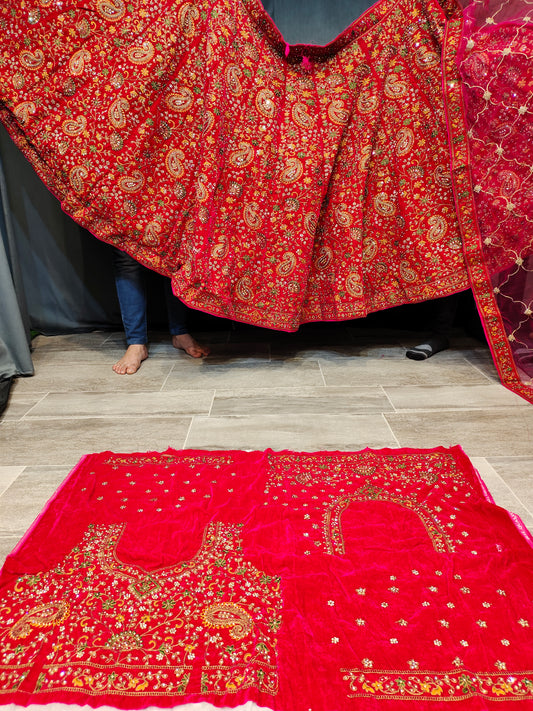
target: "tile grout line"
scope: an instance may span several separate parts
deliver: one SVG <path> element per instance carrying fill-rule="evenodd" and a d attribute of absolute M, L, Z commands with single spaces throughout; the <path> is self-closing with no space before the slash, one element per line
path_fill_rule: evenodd
<path fill-rule="evenodd" d="M 470 362 L 466 356 L 462 356 L 463 360 L 471 367 L 477 371 L 480 374 L 489 382 L 493 384 L 498 384 L 500 380 L 494 380 L 494 378 L 490 376 L 483 372 L 483 371 L 479 366 L 474 363 Z"/>
<path fill-rule="evenodd" d="M 320 364 L 320 359 L 316 359 L 316 361 L 318 365 L 321 377 L 323 382 L 322 387 L 326 388 L 327 386 L 326 380 L 324 375 L 321 363 Z"/>
<path fill-rule="evenodd" d="M 49 392 L 44 393 L 40 399 L 31 406 L 29 410 L 24 413 L 19 419 L 18 421 L 25 421 L 28 415 L 30 415 L 31 411 L 40 404 L 41 404 L 46 397 L 51 394 L 51 391 L 47 391 Z"/>
<path fill-rule="evenodd" d="M 382 418 L 385 422 L 391 434 L 391 435 L 399 448 L 401 448 L 401 447 L 400 443 L 387 419 L 386 414 L 385 412 L 380 412 Z"/>
<path fill-rule="evenodd" d="M 213 394 L 211 400 L 211 401 L 207 415 L 208 418 L 212 417 L 211 416 L 214 404 L 216 398 L 217 390 L 215 387 L 213 390 Z"/>
<path fill-rule="evenodd" d="M 187 447 L 187 443 L 193 425 L 194 417 L 196 416 L 192 415 L 190 423 L 187 432 L 183 441 L 183 447 L 181 448 L 186 449 Z"/>
<path fill-rule="evenodd" d="M 388 394 L 386 390 L 386 386 L 384 386 L 380 384 L 378 387 L 389 403 L 393 411 L 393 413 L 397 413 L 398 411 Z M 383 409 L 382 414 L 385 414 L 385 411 Z"/>
<path fill-rule="evenodd" d="M 530 511 L 528 505 L 523 502 L 491 463 L 489 462 L 487 457 L 472 457 L 469 459 L 483 459 L 487 467 L 489 467 L 492 473 L 504 486 L 512 496 L 528 514 L 533 518 L 533 512 Z M 483 480 L 482 473 L 478 472 Z M 489 489 L 490 493 L 494 497 L 493 493 Z"/>
<path fill-rule="evenodd" d="M 23 473 L 26 468 L 26 465 L 17 465 L 13 466 L 6 466 L 5 468 L 10 468 L 21 469 L 16 475 L 12 481 L 10 481 L 6 488 L 0 488 L 0 501 L 1 498 Z M 0 466 L 0 469 L 4 468 L 3 466 Z"/>
<path fill-rule="evenodd" d="M 164 388 L 169 378 L 175 367 L 176 363 L 174 362 L 173 362 L 167 374 L 164 379 L 162 384 L 158 392 L 164 392 Z"/>

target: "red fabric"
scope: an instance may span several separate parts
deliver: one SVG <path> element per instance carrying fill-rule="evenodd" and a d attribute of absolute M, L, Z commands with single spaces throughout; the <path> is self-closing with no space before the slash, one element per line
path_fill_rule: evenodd
<path fill-rule="evenodd" d="M 527 61 L 532 43 L 525 1 L 507 0 L 494 4 L 474 0 L 463 10 L 452 0 L 380 0 L 328 47 L 288 46 L 257 0 L 156 0 L 148 8 L 143 0 L 42 0 L 31 6 L 25 0 L 5 0 L 0 8 L 3 41 L 0 65 L 1 117 L 11 134 L 70 215 L 99 238 L 120 247 L 151 268 L 171 277 L 175 293 L 190 306 L 219 315 L 280 330 L 294 330 L 305 321 L 351 319 L 392 306 L 445 296 L 472 286 L 502 380 L 526 398 L 533 398 L 531 375 L 517 368 L 513 356 L 528 364 L 533 328 L 528 264 L 531 256 L 530 213 L 530 86 Z M 514 134 L 505 133 L 506 155 L 492 170 L 498 131 L 512 123 Z M 517 265 L 519 294 L 506 289 L 513 266 Z M 476 192 L 479 179 L 482 187 L 494 180 L 498 189 Z M 493 96 L 487 111 L 486 90 Z"/>
<path fill-rule="evenodd" d="M 220 315 L 282 330 L 294 330 L 305 321 L 347 319 L 392 306 L 446 295 L 468 287 L 450 177 L 441 66 L 445 16 L 437 0 L 382 0 L 329 47 L 287 47 L 258 2 L 159 0 L 146 9 L 145 0 L 95 0 L 91 3 L 69 0 L 60 7 L 46 0 L 30 10 L 24 0 L 9 0 L 0 11 L 7 33 L 2 72 L 5 123 L 72 216 L 100 238 L 112 242 L 152 268 L 171 277 L 177 295 L 192 306 Z"/>
<path fill-rule="evenodd" d="M 72 703 L 123 708 L 168 707 L 198 701 L 232 707 L 250 700 L 266 708 L 296 711 L 402 708 L 430 709 L 447 701 L 462 709 L 486 709 L 508 700 L 514 708 L 533 708 L 533 650 L 531 642 L 533 575 L 531 540 L 526 531 L 519 532 L 508 513 L 487 500 L 477 474 L 460 448 L 425 450 L 365 450 L 359 453 L 237 452 L 179 451 L 123 455 L 107 452 L 87 456 L 72 473 L 7 562 L 0 577 L 0 698 L 3 703 Z"/>

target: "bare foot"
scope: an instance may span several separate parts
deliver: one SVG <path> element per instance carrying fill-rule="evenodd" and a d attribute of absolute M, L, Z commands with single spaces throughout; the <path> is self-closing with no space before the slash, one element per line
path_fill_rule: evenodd
<path fill-rule="evenodd" d="M 140 367 L 142 362 L 148 357 L 148 351 L 146 345 L 140 344 L 129 345 L 123 357 L 113 365 L 113 371 L 118 374 L 133 374 L 137 372 Z"/>
<path fill-rule="evenodd" d="M 172 338 L 172 345 L 177 349 L 184 350 L 189 355 L 195 358 L 201 358 L 208 355 L 210 351 L 209 347 L 199 344 L 190 334 L 186 333 L 185 334 L 175 335 Z"/>

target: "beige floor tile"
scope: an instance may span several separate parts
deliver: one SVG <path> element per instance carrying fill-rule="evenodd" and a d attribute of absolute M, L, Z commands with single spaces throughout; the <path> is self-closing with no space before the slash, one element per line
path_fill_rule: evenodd
<path fill-rule="evenodd" d="M 464 409 L 479 409 L 497 407 L 531 407 L 524 399 L 513 393 L 502 385 L 487 382 L 481 385 L 470 385 L 390 386 L 383 388 L 397 411 L 408 410 Z"/>
<path fill-rule="evenodd" d="M 6 409 L 0 417 L 0 422 L 5 421 L 13 421 L 21 418 L 35 406 L 45 395 L 44 393 L 32 394 L 20 393 L 20 386 L 21 378 L 14 379 Z"/>
<path fill-rule="evenodd" d="M 533 408 L 516 407 L 501 409 L 427 412 L 395 413 L 385 413 L 385 417 L 401 446 L 414 447 L 432 447 L 440 445 L 448 446 L 460 444 L 470 457 L 475 456 L 489 457 L 505 455 L 512 451 L 515 455 L 533 455 Z"/>
<path fill-rule="evenodd" d="M 307 344 L 320 343 L 339 344 L 351 342 L 351 338 L 348 327 L 341 323 L 312 323 L 302 325 L 297 332 L 286 332 L 250 326 L 236 322 L 230 333 L 230 340 L 236 343 L 242 341 L 259 343 L 264 342 L 271 344 L 274 348 L 276 344 L 288 344 L 303 343 Z"/>
<path fill-rule="evenodd" d="M 86 333 L 78 333 L 52 336 L 38 335 L 32 341 L 32 347 L 34 351 L 47 349 L 72 350 L 83 350 L 87 349 L 91 350 L 100 346 L 109 338 L 111 332 L 105 331 L 94 331 Z"/>
<path fill-rule="evenodd" d="M 495 382 L 500 382 L 497 370 L 489 350 L 466 350 L 463 354 L 466 360 L 475 367 L 489 379 Z"/>
<path fill-rule="evenodd" d="M 513 456 L 491 457 L 489 463 L 515 494 L 529 511 L 533 516 L 533 454 L 529 456 Z"/>
<path fill-rule="evenodd" d="M 315 330 L 303 332 L 284 334 L 276 334 L 271 340 L 271 351 L 276 358 L 287 357 L 315 357 L 316 353 L 327 352 L 347 356 L 357 356 L 363 348 L 390 348 L 399 349 L 399 342 L 388 334 L 374 334 L 371 338 L 361 334 L 354 338 L 349 328 L 322 332 Z"/>
<path fill-rule="evenodd" d="M 533 514 L 515 494 L 486 458 L 481 458 L 471 457 L 472 463 L 479 473 L 493 499 L 495 504 L 519 516 L 527 528 L 533 533 Z"/>
<path fill-rule="evenodd" d="M 42 368 L 45 364 L 65 366 L 69 364 L 82 365 L 80 364 L 108 365 L 110 369 L 116 361 L 122 357 L 127 347 L 125 343 L 116 342 L 111 339 L 99 347 L 72 350 L 55 348 L 37 349 L 33 355 L 33 363 L 38 368 Z M 230 362 L 236 358 L 270 360 L 270 349 L 267 343 L 257 344 L 216 342 L 208 345 L 211 352 L 209 356 L 210 361 Z M 165 361 L 193 361 L 192 357 L 187 354 L 182 350 L 174 348 L 169 340 L 148 344 L 150 362 Z"/>
<path fill-rule="evenodd" d="M 318 387 L 325 385 L 317 362 L 298 361 L 283 363 L 271 362 L 255 363 L 236 361 L 225 364 L 211 364 L 207 358 L 202 363 L 187 362 L 187 368 L 182 364 L 175 364 L 163 388 L 164 391 L 183 389 L 227 389 L 293 387 L 313 386 Z"/>
<path fill-rule="evenodd" d="M 384 358 L 364 357 L 349 359 L 342 363 L 319 360 L 327 386 L 381 385 L 386 386 L 413 385 L 443 385 L 484 384 L 488 382 L 485 376 L 461 357 L 457 356 L 453 358 L 439 359 L 437 356 L 426 361 L 413 361 L 402 356 L 397 358 Z"/>
<path fill-rule="evenodd" d="M 148 331 L 148 346 L 151 352 L 158 353 L 161 351 L 166 352 L 167 350 L 176 352 L 171 343 L 171 337 L 169 333 L 160 331 Z M 200 332 L 194 331 L 192 334 L 198 341 L 209 345 L 229 342 L 229 331 L 220 330 L 222 331 Z M 108 336 L 104 343 L 104 346 L 119 348 L 123 350 L 126 348 L 125 332 L 111 332 Z"/>
<path fill-rule="evenodd" d="M 241 366 L 249 363 L 253 365 L 256 362 L 263 363 L 261 362 L 270 361 L 270 347 L 268 343 L 241 342 L 215 343 L 210 344 L 210 353 L 203 361 L 210 365 L 239 363 Z"/>
<path fill-rule="evenodd" d="M 71 467 L 65 466 L 43 466 L 36 465 L 26 467 L 9 488 L 0 498 L 0 536 L 16 535 L 20 537 L 26 532 L 71 471 Z"/>
<path fill-rule="evenodd" d="M 203 339 L 202 342 L 209 347 L 210 353 L 206 358 L 210 363 L 221 362 L 232 362 L 236 360 L 248 361 L 259 360 L 270 360 L 270 348 L 268 343 L 232 343 L 225 341 Z M 150 359 L 171 359 L 185 363 L 198 361 L 182 350 L 174 348 L 169 340 L 150 342 L 148 346 Z M 115 348 L 120 353 L 124 353 L 124 348 Z M 199 362 L 205 359 L 198 359 Z"/>
<path fill-rule="evenodd" d="M 20 536 L 0 536 L 0 566 L 4 564 L 6 557 L 11 553 L 18 543 L 20 539 Z"/>
<path fill-rule="evenodd" d="M 162 451 L 169 447 L 182 448 L 191 422 L 191 417 L 139 417 L 111 420 L 106 418 L 52 419 L 27 420 L 17 423 L 3 423 L 0 427 L 0 465 L 14 466 L 41 463 L 73 466 L 85 454 L 102 451 L 129 452 Z"/>
<path fill-rule="evenodd" d="M 32 355 L 33 362 L 36 370 L 41 371 L 46 365 L 61 369 L 68 368 L 82 368 L 82 373 L 85 366 L 90 365 L 107 366 L 110 370 L 113 364 L 124 354 L 124 349 L 112 346 L 103 345 L 95 348 L 77 349 L 70 350 L 57 348 L 37 349 Z"/>
<path fill-rule="evenodd" d="M 390 403 L 380 387 L 358 388 L 322 387 L 320 388 L 275 388 L 228 390 L 217 390 L 210 415 L 216 417 L 247 415 L 315 414 L 320 416 L 326 414 L 355 414 L 359 412 L 380 412 L 392 409 Z"/>
<path fill-rule="evenodd" d="M 272 360 L 305 360 L 316 359 L 324 362 L 343 363 L 349 364 L 352 360 L 364 357 L 396 359 L 403 359 L 406 351 L 398 345 L 386 345 L 380 346 L 373 344 L 366 346 L 359 344 L 348 344 L 342 345 L 313 345 L 288 348 L 272 347 Z"/>
<path fill-rule="evenodd" d="M 50 392 L 125 392 L 154 390 L 159 391 L 174 364 L 168 361 L 153 359 L 147 359 L 135 375 L 116 375 L 108 364 L 88 364 L 77 368 L 75 363 L 71 368 L 66 362 L 59 373 L 57 365 L 48 363 L 37 366 L 33 377 L 21 379 L 17 382 L 17 393 Z"/>
<path fill-rule="evenodd" d="M 97 393 L 49 393 L 25 416 L 26 421 L 38 418 L 65 417 L 75 418 L 92 417 L 117 417 L 123 419 L 144 415 L 149 416 L 167 416 L 172 417 L 196 414 L 208 414 L 213 400 L 214 391 L 191 391 L 182 390 L 165 392 Z"/>
<path fill-rule="evenodd" d="M 397 442 L 380 414 L 356 415 L 323 415 L 319 417 L 307 414 L 303 415 L 251 415 L 247 417 L 194 417 L 185 447 L 213 449 L 260 449 L 271 448 L 276 450 L 289 449 L 305 451 L 334 450 L 351 451 L 367 447 L 397 447 Z"/>
<path fill-rule="evenodd" d="M 24 470 L 24 466 L 0 466 L 0 496 L 11 486 L 16 479 L 22 472 Z"/>

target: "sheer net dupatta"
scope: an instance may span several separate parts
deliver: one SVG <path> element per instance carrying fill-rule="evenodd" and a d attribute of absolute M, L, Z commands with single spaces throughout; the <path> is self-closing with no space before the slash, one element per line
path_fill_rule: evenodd
<path fill-rule="evenodd" d="M 504 384 L 533 403 L 533 61 L 533 2 L 529 0 L 474 0 L 464 3 L 463 38 L 459 49 L 458 62 L 462 83 L 468 133 L 473 196 L 481 240 L 479 264 L 470 264 L 472 286 L 495 360 Z"/>

